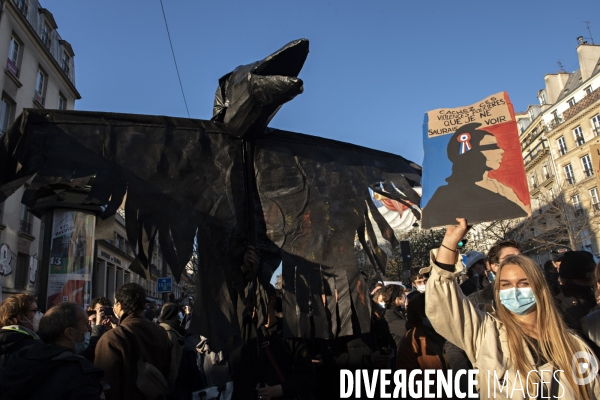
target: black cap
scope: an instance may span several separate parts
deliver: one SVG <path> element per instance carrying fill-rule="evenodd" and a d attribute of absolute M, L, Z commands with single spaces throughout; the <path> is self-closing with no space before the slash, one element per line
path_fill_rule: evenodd
<path fill-rule="evenodd" d="M 561 261 L 565 253 L 569 252 L 572 250 L 570 248 L 562 246 L 554 247 L 551 251 L 553 261 Z"/>
<path fill-rule="evenodd" d="M 593 270 L 595 263 L 593 256 L 590 252 L 584 251 L 567 251 L 563 256 L 559 271 L 559 276 L 564 279 L 587 279 L 587 273 Z"/>

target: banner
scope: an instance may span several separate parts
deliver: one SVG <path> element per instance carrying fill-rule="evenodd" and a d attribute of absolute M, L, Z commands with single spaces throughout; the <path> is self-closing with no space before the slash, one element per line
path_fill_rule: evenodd
<path fill-rule="evenodd" d="M 94 244 L 95 215 L 74 211 L 58 209 L 54 210 L 47 297 L 47 308 L 62 302 L 75 302 L 83 306 L 90 302 L 92 269 Z"/>
<path fill-rule="evenodd" d="M 500 92 L 472 105 L 466 107 L 437 109 L 425 114 L 423 136 L 425 158 L 423 166 L 422 227 L 427 228 L 437 227 L 456 223 L 456 218 L 466 218 L 469 224 L 504 219 L 523 217 L 531 214 L 530 199 L 514 111 L 506 92 Z"/>

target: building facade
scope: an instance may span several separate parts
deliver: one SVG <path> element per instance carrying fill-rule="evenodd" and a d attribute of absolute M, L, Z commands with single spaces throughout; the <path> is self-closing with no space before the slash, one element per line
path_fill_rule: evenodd
<path fill-rule="evenodd" d="M 59 35 L 57 24 L 51 12 L 41 6 L 37 0 L 5 0 L 0 2 L 0 55 L 6 55 L 4 74 L 0 74 L 0 138 L 24 108 L 73 109 L 76 100 L 81 98 L 75 84 L 74 52 L 70 44 Z M 2 290 L 2 299 L 13 293 L 26 293 L 35 294 L 37 275 L 37 261 L 40 253 L 40 220 L 32 216 L 20 202 L 24 189 L 21 188 L 4 202 L 0 204 L 0 286 Z"/>
<path fill-rule="evenodd" d="M 538 92 L 539 105 L 530 106 L 525 116 L 519 120 L 520 138 L 532 202 L 532 218 L 522 219 L 513 234 L 528 245 L 525 252 L 541 264 L 550 259 L 550 251 L 554 246 L 563 245 L 578 250 L 587 250 L 599 257 L 600 251 L 598 229 L 600 225 L 600 205 L 596 172 L 598 166 L 593 167 L 590 149 L 590 144 L 600 144 L 600 52 L 600 46 L 580 42 L 577 50 L 579 69 L 572 73 L 563 72 L 545 75 L 545 88 Z"/>

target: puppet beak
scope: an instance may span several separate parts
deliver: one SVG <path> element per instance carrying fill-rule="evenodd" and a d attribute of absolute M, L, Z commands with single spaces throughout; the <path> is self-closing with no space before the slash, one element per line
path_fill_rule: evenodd
<path fill-rule="evenodd" d="M 281 106 L 303 92 L 303 82 L 297 76 L 302 68 L 308 54 L 308 39 L 299 39 L 288 44 L 259 62 L 239 67 L 229 74 L 220 79 L 215 100 L 213 120 L 224 122 L 228 133 L 247 140 L 263 135 L 268 124 Z"/>

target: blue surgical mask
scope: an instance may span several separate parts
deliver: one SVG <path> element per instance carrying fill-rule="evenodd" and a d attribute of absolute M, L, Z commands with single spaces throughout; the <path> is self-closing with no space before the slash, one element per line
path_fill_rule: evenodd
<path fill-rule="evenodd" d="M 504 289 L 499 291 L 500 302 L 511 312 L 518 315 L 523 315 L 528 313 L 536 303 L 535 297 L 531 288 L 512 288 L 510 289 Z"/>
<path fill-rule="evenodd" d="M 490 282 L 494 282 L 495 280 L 495 274 L 492 272 L 490 270 L 487 274 L 488 279 Z"/>
<path fill-rule="evenodd" d="M 73 328 L 72 329 L 79 333 L 81 333 L 85 336 L 83 342 L 77 342 L 73 341 L 74 345 L 74 350 L 76 354 L 82 354 L 87 348 L 89 344 L 90 340 L 91 337 L 90 332 L 81 332 Z"/>

